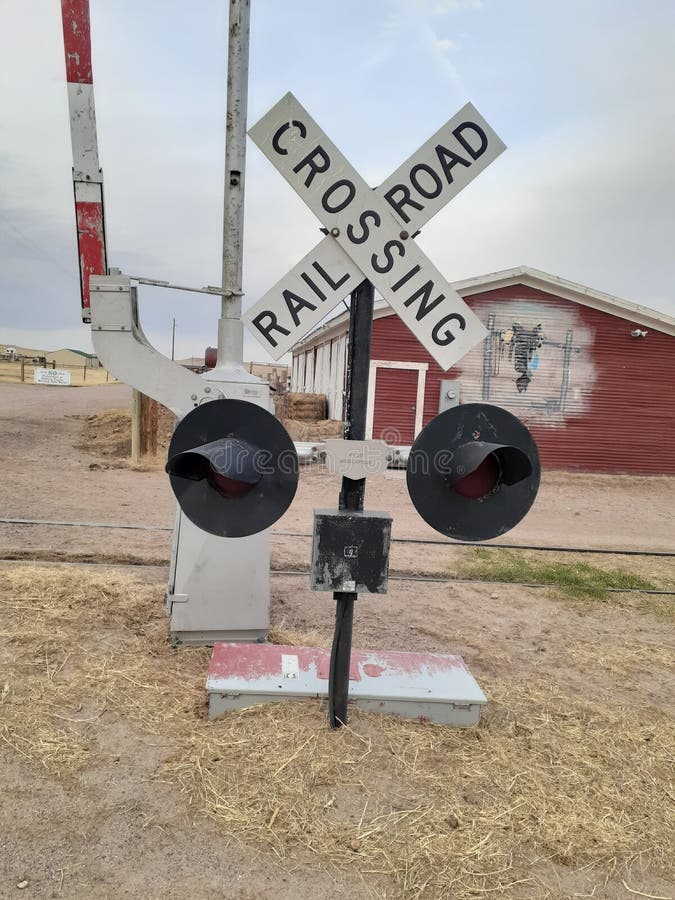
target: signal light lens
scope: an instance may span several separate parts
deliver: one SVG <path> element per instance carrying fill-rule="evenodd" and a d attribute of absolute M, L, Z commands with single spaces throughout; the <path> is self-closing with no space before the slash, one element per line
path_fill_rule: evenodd
<path fill-rule="evenodd" d="M 210 471 L 208 478 L 209 483 L 222 495 L 234 499 L 247 495 L 254 487 L 253 483 L 248 483 L 221 475 L 216 472 Z"/>
<path fill-rule="evenodd" d="M 242 496 L 249 492 L 252 487 L 260 481 L 262 476 L 257 463 L 260 458 L 260 449 L 247 442 L 230 436 L 209 442 L 171 456 L 166 464 L 167 474 L 193 481 L 206 479 L 211 486 L 225 496 L 232 497 Z"/>
<path fill-rule="evenodd" d="M 472 499 L 478 499 L 486 496 L 494 490 L 498 483 L 501 471 L 501 467 L 495 454 L 490 452 L 474 471 L 466 475 L 452 485 L 455 492 L 464 497 Z"/>
<path fill-rule="evenodd" d="M 476 403 L 450 408 L 433 419 L 418 436 L 409 455 L 406 478 L 409 495 L 417 511 L 428 524 L 441 533 L 458 540 L 481 541 L 503 534 L 519 523 L 534 502 L 539 487 L 540 467 L 536 443 L 523 423 L 506 410 L 486 404 Z"/>
<path fill-rule="evenodd" d="M 457 493 L 471 499 L 480 499 L 486 497 L 500 488 L 502 484 L 510 486 L 528 477 L 532 472 L 532 464 L 527 454 L 518 448 L 511 446 L 474 441 L 459 446 L 453 455 L 453 468 L 446 478 Z"/>
<path fill-rule="evenodd" d="M 287 509 L 295 493 L 298 479 L 298 461 L 293 442 L 279 421 L 267 410 L 245 401 L 230 399 L 217 399 L 199 406 L 186 415 L 176 428 L 171 442 L 166 470 L 170 477 L 171 486 L 183 512 L 195 525 L 209 533 L 228 538 L 245 537 L 260 532 L 271 526 Z"/>

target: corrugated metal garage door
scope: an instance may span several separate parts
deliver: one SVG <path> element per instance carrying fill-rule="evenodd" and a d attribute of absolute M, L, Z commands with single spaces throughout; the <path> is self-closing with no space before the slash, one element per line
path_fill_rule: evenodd
<path fill-rule="evenodd" d="M 375 406 L 373 422 L 373 438 L 385 440 L 390 444 L 401 445 L 412 445 L 414 438 L 417 387 L 419 374 L 417 370 L 378 368 L 375 389 Z"/>

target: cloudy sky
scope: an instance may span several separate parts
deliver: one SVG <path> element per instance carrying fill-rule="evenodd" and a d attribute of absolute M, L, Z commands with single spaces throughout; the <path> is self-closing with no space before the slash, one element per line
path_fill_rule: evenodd
<path fill-rule="evenodd" d="M 675 315 L 675 116 L 673 112 L 675 3 L 663 0 L 252 0 L 249 124 L 253 123 L 290 89 L 365 178 L 376 186 L 469 99 L 508 145 L 507 151 L 425 227 L 419 242 L 449 281 L 526 264 Z M 227 0 L 91 0 L 94 78 L 101 162 L 103 166 L 110 264 L 130 273 L 201 286 L 220 281 L 227 15 Z M 72 190 L 70 140 L 59 0 L 0 0 L 0 341 L 51 349 L 63 346 L 90 349 L 88 329 L 81 324 Z M 319 223 L 252 143 L 248 146 L 244 276 L 245 306 L 253 303 L 320 240 Z M 177 319 L 177 356 L 201 355 L 206 344 L 215 344 L 219 299 L 142 287 L 141 316 L 148 336 L 163 353 L 169 350 L 172 317 Z M 253 338 L 246 337 L 245 358 L 265 359 Z"/>

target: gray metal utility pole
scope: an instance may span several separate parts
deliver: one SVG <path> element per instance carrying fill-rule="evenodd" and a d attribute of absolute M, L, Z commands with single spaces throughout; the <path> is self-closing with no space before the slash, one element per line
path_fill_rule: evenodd
<path fill-rule="evenodd" d="M 222 286 L 225 292 L 222 302 L 222 309 L 218 330 L 217 366 L 240 366 L 243 360 L 243 326 L 241 321 L 245 167 L 250 17 L 250 0 L 230 0 L 228 58 L 224 203 Z"/>

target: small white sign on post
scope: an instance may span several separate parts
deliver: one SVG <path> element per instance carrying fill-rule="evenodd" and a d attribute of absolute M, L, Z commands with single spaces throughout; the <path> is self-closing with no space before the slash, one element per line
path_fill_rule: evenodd
<path fill-rule="evenodd" d="M 69 386 L 71 383 L 71 375 L 70 371 L 66 370 L 42 368 L 34 368 L 34 384 L 62 385 Z"/>
<path fill-rule="evenodd" d="M 330 234 L 242 317 L 246 325 L 275 359 L 284 354 L 365 278 L 369 279 L 443 369 L 448 369 L 486 335 L 483 325 L 411 238 L 419 228 L 504 151 L 505 145 L 470 103 L 451 119 L 378 189 L 373 192 L 290 92 L 249 131 L 251 138 L 322 222 Z"/>
<path fill-rule="evenodd" d="M 325 441 L 325 453 L 327 469 L 331 474 L 335 474 L 355 480 L 362 479 L 386 471 L 389 461 L 389 455 L 390 449 L 384 440 L 356 440 L 330 439 Z"/>

